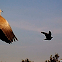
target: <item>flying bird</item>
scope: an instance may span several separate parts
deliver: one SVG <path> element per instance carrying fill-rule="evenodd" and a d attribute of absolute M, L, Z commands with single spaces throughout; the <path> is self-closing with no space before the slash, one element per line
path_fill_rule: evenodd
<path fill-rule="evenodd" d="M 51 37 L 51 31 L 48 32 L 50 33 L 40 32 L 43 33 L 46 37 L 47 38 L 43 40 L 50 40 L 54 37 Z"/>
<path fill-rule="evenodd" d="M 14 34 L 9 24 L 6 19 L 4 19 L 0 14 L 0 38 L 2 41 L 6 41 L 5 42 L 10 44 L 11 43 L 16 40 L 18 41 L 18 40 Z M 1 9 L 0 12 L 2 12 Z"/>

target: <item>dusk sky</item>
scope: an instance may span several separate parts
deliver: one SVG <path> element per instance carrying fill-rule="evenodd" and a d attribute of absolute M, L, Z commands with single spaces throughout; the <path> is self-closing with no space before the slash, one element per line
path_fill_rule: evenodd
<path fill-rule="evenodd" d="M 60 57 L 59 59 L 62 59 L 62 0 L 0 0 L 0 8 L 3 12 L 1 14 L 9 23 L 14 33 L 18 39 L 18 41 L 11 43 L 13 44 L 8 44 L 1 40 L 0 41 L 0 61 L 5 62 L 5 61 L 8 62 L 20 62 L 23 60 L 21 59 L 25 59 L 27 58 L 32 61 L 37 62 L 45 62 L 45 60 L 48 60 L 51 54 L 52 55 L 54 56 L 55 53 L 58 53 Z M 45 37 L 42 33 L 41 35 L 41 31 L 47 32 L 48 34 L 49 29 L 52 33 L 53 39 L 51 40 L 45 40 L 44 41 Z"/>

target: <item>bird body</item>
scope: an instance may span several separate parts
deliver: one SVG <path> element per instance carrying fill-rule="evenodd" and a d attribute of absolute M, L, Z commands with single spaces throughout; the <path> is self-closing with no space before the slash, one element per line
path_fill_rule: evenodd
<path fill-rule="evenodd" d="M 0 34 L 2 34 L 2 35 L 0 35 L 0 39 L 5 41 L 6 43 L 9 43 L 9 44 L 12 43 L 14 39 L 18 40 L 14 34 L 8 22 L 7 21 L 6 19 L 3 18 L 0 14 Z M 2 37 L 4 37 L 3 39 Z M 1 36 L 2 36 L 2 37 Z M 5 39 L 4 38 L 5 38 Z"/>
<path fill-rule="evenodd" d="M 43 33 L 46 37 L 47 38 L 43 40 L 50 40 L 54 37 L 51 37 L 51 31 L 48 32 L 50 33 L 40 32 Z"/>

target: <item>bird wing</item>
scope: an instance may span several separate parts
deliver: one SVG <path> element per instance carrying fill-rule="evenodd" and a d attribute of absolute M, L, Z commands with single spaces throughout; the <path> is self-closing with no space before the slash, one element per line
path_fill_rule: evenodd
<path fill-rule="evenodd" d="M 17 41 L 17 39 L 12 30 L 8 22 L 7 23 L 7 19 L 6 21 L 1 15 L 0 18 L 0 28 L 8 39 L 8 40 L 13 41 L 13 39 L 16 39 Z"/>
<path fill-rule="evenodd" d="M 46 37 L 48 33 L 42 32 L 40 33 L 43 33 Z"/>
<path fill-rule="evenodd" d="M 51 31 L 49 31 L 49 35 L 51 38 Z"/>

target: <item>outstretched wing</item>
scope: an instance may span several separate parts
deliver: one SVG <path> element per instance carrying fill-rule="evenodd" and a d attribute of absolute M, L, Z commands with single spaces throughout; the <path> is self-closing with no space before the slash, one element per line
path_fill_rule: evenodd
<path fill-rule="evenodd" d="M 40 33 L 43 33 L 46 37 L 48 33 L 42 32 Z"/>
<path fill-rule="evenodd" d="M 1 15 L 0 18 L 0 28 L 8 39 L 10 41 L 11 41 L 12 44 L 13 40 L 16 40 L 14 39 L 18 40 L 14 34 L 8 22 L 7 23 L 7 19 L 6 21 Z"/>
<path fill-rule="evenodd" d="M 46 39 L 45 40 L 49 38 L 49 34 L 44 32 L 40 32 L 43 33 L 46 37 Z"/>

